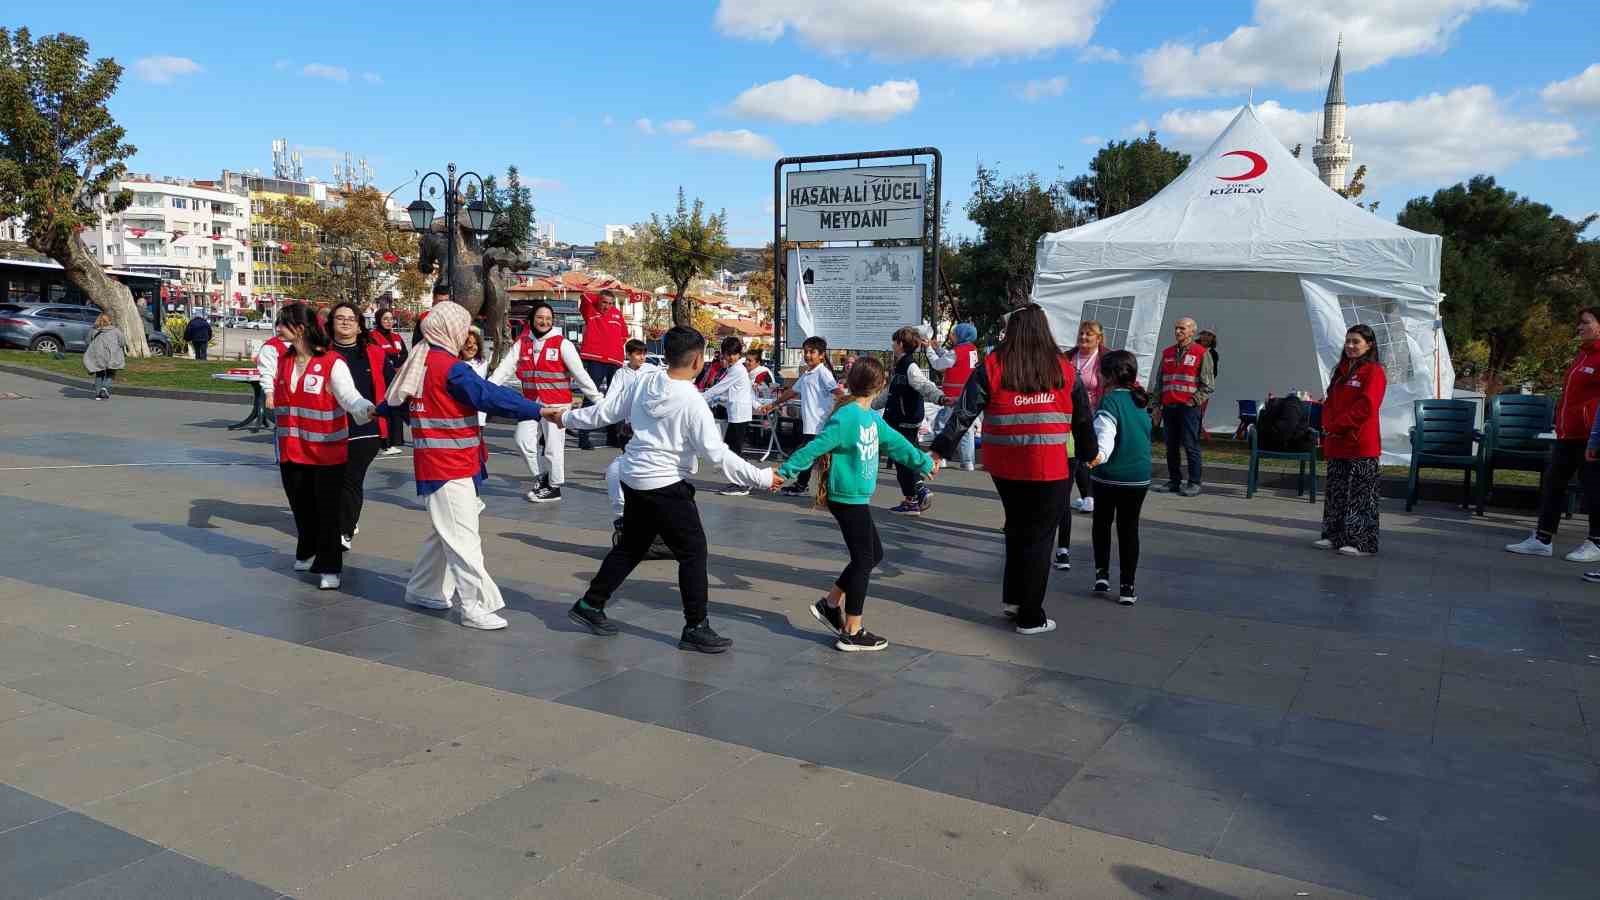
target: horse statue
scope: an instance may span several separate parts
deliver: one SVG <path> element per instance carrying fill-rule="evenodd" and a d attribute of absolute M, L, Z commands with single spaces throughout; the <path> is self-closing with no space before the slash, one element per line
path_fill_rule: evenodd
<path fill-rule="evenodd" d="M 493 344 L 491 368 L 499 363 L 511 345 L 507 275 L 530 266 L 533 262 L 517 251 L 497 247 L 483 249 L 477 236 L 463 218 L 458 221 L 454 236 L 454 279 L 446 283 L 450 276 L 446 269 L 448 224 L 442 219 L 435 221 L 428 232 L 419 237 L 418 271 L 425 275 L 437 273 L 435 292 L 447 287 L 451 300 L 463 306 L 475 318 L 484 319 L 486 336 Z"/>

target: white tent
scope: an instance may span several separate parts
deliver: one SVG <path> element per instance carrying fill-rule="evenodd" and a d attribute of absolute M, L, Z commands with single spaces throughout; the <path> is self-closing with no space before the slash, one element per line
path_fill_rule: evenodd
<path fill-rule="evenodd" d="M 1033 299 L 1047 311 L 1058 343 L 1071 344 L 1083 319 L 1101 321 L 1110 347 L 1137 353 L 1143 371 L 1150 373 L 1178 318 L 1188 317 L 1218 334 L 1219 378 L 1206 423 L 1214 428 L 1235 424 L 1239 401 L 1303 390 L 1320 399 L 1340 355 L 1347 326 L 1360 321 L 1374 328 L 1389 385 L 1382 413 L 1384 463 L 1408 462 L 1413 400 L 1451 396 L 1454 375 L 1438 314 L 1441 239 L 1384 221 L 1331 191 L 1285 149 L 1246 106 L 1183 174 L 1143 205 L 1118 215 L 1040 238 Z"/>

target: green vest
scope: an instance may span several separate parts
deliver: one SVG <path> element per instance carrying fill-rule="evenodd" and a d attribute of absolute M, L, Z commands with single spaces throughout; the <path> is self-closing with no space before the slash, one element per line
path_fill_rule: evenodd
<path fill-rule="evenodd" d="M 1091 479 L 1098 482 L 1130 486 L 1148 486 L 1152 481 L 1151 440 L 1152 424 L 1148 410 L 1137 407 L 1128 389 L 1116 389 L 1106 393 L 1101 400 L 1097 415 L 1111 415 L 1115 421 L 1117 431 L 1115 445 L 1106 462 L 1091 470 Z"/>

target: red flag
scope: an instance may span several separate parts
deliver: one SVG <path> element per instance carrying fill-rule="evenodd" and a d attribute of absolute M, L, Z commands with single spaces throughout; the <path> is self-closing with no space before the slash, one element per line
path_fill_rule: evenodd
<path fill-rule="evenodd" d="M 382 257 L 385 263 L 392 264 L 398 262 L 399 257 L 391 252 L 385 252 Z"/>
<path fill-rule="evenodd" d="M 147 233 L 147 229 L 139 228 L 130 228 L 129 233 L 136 238 L 142 238 Z"/>

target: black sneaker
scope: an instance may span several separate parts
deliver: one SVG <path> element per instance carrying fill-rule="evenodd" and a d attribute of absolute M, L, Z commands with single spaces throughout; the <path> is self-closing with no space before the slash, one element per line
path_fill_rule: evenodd
<path fill-rule="evenodd" d="M 749 488 L 730 483 L 720 490 L 719 494 L 723 496 L 738 497 L 747 496 L 752 492 Z"/>
<path fill-rule="evenodd" d="M 1169 482 L 1167 483 L 1161 483 L 1153 484 L 1151 488 L 1152 492 L 1165 493 L 1171 493 L 1175 494 L 1180 493 L 1181 485 L 1175 482 Z"/>
<path fill-rule="evenodd" d="M 561 500 L 561 487 L 543 486 L 528 495 L 527 499 L 536 503 L 556 502 Z"/>
<path fill-rule="evenodd" d="M 811 613 L 819 622 L 827 627 L 837 636 L 842 635 L 844 624 L 842 608 L 829 606 L 825 596 L 809 607 Z"/>
<path fill-rule="evenodd" d="M 568 617 L 575 623 L 586 628 L 596 635 L 601 636 L 614 636 L 618 634 L 618 627 L 610 622 L 604 611 L 587 606 L 580 601 L 569 610 Z"/>
<path fill-rule="evenodd" d="M 1057 548 L 1055 552 L 1054 561 L 1054 568 L 1063 571 L 1070 571 L 1071 567 L 1070 556 L 1070 548 Z"/>
<path fill-rule="evenodd" d="M 803 487 L 797 484 L 790 484 L 779 489 L 779 495 L 787 497 L 802 497 L 807 496 L 809 492 L 807 487 Z"/>
<path fill-rule="evenodd" d="M 837 640 L 835 645 L 838 650 L 845 652 L 867 652 L 884 650 L 889 644 L 883 637 L 876 636 L 863 628 L 853 634 L 841 634 Z"/>
<path fill-rule="evenodd" d="M 1109 577 L 1109 573 L 1104 571 L 1097 571 L 1093 589 L 1097 593 L 1108 593 L 1110 588 Z"/>
<path fill-rule="evenodd" d="M 1188 482 L 1177 491 L 1182 497 L 1198 497 L 1202 492 L 1202 484 L 1195 482 Z"/>
<path fill-rule="evenodd" d="M 928 488 L 924 487 L 919 493 L 916 499 L 916 503 L 919 513 L 925 513 L 932 507 L 933 499 L 931 492 Z"/>
<path fill-rule="evenodd" d="M 1119 604 L 1125 606 L 1131 606 L 1135 604 L 1138 599 L 1135 587 L 1132 585 L 1121 585 L 1118 601 Z"/>
<path fill-rule="evenodd" d="M 710 654 L 718 654 L 724 652 L 732 646 L 733 641 L 716 633 L 710 626 L 708 621 L 703 621 L 696 625 L 684 627 L 678 646 L 684 650 L 693 650 Z"/>

